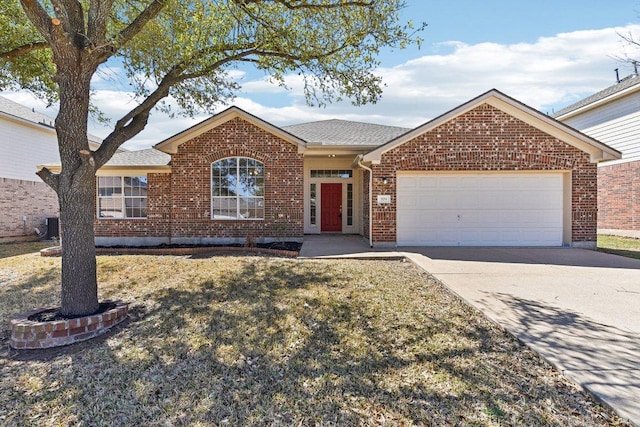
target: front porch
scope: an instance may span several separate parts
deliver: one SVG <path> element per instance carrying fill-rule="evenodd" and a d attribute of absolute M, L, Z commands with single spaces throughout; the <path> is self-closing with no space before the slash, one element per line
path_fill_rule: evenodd
<path fill-rule="evenodd" d="M 308 235 L 328 234 L 362 234 L 362 172 L 358 167 L 353 165 L 354 155 L 338 155 L 326 154 L 322 156 L 304 157 L 304 188 L 305 210 L 304 233 Z"/>
<path fill-rule="evenodd" d="M 318 234 L 316 235 L 305 235 L 301 249 L 298 258 L 334 258 L 383 259 L 387 260 L 392 259 L 403 259 L 404 255 L 391 248 L 370 247 L 367 239 L 360 235 L 348 234 Z"/>

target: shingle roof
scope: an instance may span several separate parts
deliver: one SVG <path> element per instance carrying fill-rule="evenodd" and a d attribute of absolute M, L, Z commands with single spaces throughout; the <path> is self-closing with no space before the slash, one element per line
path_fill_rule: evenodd
<path fill-rule="evenodd" d="M 0 97 L 0 112 L 5 114 L 11 116 L 53 129 L 55 124 L 55 119 L 35 111 L 35 109 L 29 108 L 23 105 L 1 96 Z M 98 144 L 102 142 L 102 139 L 92 134 L 87 134 L 90 141 Z"/>
<path fill-rule="evenodd" d="M 282 127 L 282 129 L 306 141 L 311 145 L 317 144 L 326 145 L 347 145 L 378 146 L 387 142 L 411 130 L 406 128 L 351 121 L 335 119 L 305 123 Z"/>
<path fill-rule="evenodd" d="M 146 149 L 137 151 L 117 152 L 113 156 L 106 164 L 106 166 L 168 166 L 171 160 L 171 156 L 153 148 Z"/>
<path fill-rule="evenodd" d="M 50 117 L 35 111 L 35 109 L 31 109 L 25 106 L 10 100 L 4 97 L 0 96 L 0 112 L 38 124 L 40 124 L 49 127 L 54 127 L 54 119 Z"/>
<path fill-rule="evenodd" d="M 640 75 L 631 75 L 621 80 L 620 82 L 581 100 L 562 109 L 556 112 L 551 116 L 555 118 L 559 117 L 586 106 L 606 98 L 640 83 Z"/>

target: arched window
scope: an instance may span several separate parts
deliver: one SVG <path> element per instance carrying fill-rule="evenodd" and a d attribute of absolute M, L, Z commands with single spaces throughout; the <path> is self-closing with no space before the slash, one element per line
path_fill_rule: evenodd
<path fill-rule="evenodd" d="M 264 166 L 262 162 L 254 159 L 242 157 L 232 157 L 213 162 L 211 168 L 212 219 L 223 220 L 264 219 Z"/>

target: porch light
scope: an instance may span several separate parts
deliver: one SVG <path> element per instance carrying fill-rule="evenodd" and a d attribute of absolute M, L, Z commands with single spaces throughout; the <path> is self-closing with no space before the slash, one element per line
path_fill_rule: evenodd
<path fill-rule="evenodd" d="M 387 184 L 388 182 L 387 177 L 382 177 L 382 182 L 383 184 Z"/>
<path fill-rule="evenodd" d="M 328 157 L 330 158 L 334 158 L 337 156 L 334 154 L 329 154 Z"/>

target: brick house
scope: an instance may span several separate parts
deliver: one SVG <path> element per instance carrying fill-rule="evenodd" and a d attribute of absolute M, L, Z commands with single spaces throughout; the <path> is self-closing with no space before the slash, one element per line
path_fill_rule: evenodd
<path fill-rule="evenodd" d="M 597 162 L 621 157 L 617 151 L 495 90 L 490 91 L 414 129 L 335 120 L 301 124 L 279 128 L 234 106 L 156 145 L 153 149 L 118 154 L 97 173 L 95 240 L 100 245 L 208 244 L 283 241 L 301 241 L 305 234 L 334 233 L 362 234 L 373 246 L 420 245 L 486 246 L 558 246 L 595 247 L 597 212 Z"/>
<path fill-rule="evenodd" d="M 633 74 L 609 87 L 558 111 L 554 116 L 558 120 L 595 138 L 620 151 L 623 155 L 620 159 L 598 163 L 598 204 L 599 208 L 598 225 L 599 232 L 603 234 L 612 234 L 640 238 L 640 76 Z"/>

